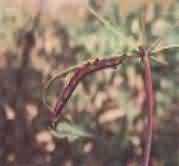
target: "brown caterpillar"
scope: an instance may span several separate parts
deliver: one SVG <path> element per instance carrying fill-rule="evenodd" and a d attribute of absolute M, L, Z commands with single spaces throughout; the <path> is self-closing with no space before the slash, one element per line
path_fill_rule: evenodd
<path fill-rule="evenodd" d="M 52 114 L 51 120 L 53 121 L 58 118 L 58 117 L 61 113 L 62 112 L 64 107 L 67 103 L 72 94 L 81 80 L 90 74 L 91 74 L 98 71 L 109 68 L 115 68 L 120 64 L 121 64 L 126 57 L 125 55 L 121 56 L 118 56 L 109 58 L 99 59 L 98 58 L 92 61 L 90 61 L 77 68 L 74 72 L 73 76 L 72 77 L 65 87 L 62 93 L 57 102 L 53 113 Z"/>

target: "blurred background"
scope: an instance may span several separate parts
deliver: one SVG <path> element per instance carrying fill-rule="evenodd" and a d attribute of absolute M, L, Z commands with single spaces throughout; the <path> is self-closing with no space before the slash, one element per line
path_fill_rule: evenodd
<path fill-rule="evenodd" d="M 56 73 L 90 58 L 99 57 L 109 57 L 113 55 L 131 51 L 141 44 L 139 21 L 138 17 L 145 6 L 146 36 L 150 45 L 157 49 L 178 44 L 179 40 L 179 0 L 118 0 L 114 1 L 104 0 L 98 0 L 94 1 L 86 0 L 31 0 L 27 1 L 21 0 L 0 0 L 0 166 L 138 166 L 143 156 L 145 135 L 146 131 L 144 127 L 146 106 L 142 65 L 138 60 L 125 63 L 115 70 L 107 70 L 98 72 L 86 78 L 81 82 L 67 105 L 62 117 L 75 124 L 82 126 L 93 135 L 93 137 L 71 141 L 65 138 L 56 138 L 49 131 L 48 107 L 42 103 L 42 90 L 48 79 Z M 157 60 L 163 63 L 152 62 L 154 85 L 156 93 L 156 107 L 152 148 L 152 166 L 179 166 L 179 66 L 179 50 L 173 49 L 157 54 Z M 47 97 L 49 104 L 53 107 L 62 91 L 65 83 L 70 77 L 63 80 L 57 80 L 51 88 Z M 113 33 L 99 22 L 86 8 L 90 5 L 101 16 L 108 20 L 119 33 L 119 36 Z M 160 37 L 160 43 L 153 42 Z"/>

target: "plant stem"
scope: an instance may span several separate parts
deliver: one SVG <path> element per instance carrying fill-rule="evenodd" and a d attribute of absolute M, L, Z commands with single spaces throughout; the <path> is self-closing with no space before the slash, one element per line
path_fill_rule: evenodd
<path fill-rule="evenodd" d="M 147 114 L 147 129 L 148 133 L 147 133 L 144 156 L 144 162 L 143 166 L 149 166 L 150 159 L 151 153 L 152 138 L 153 132 L 153 121 L 154 103 L 154 98 L 153 83 L 152 79 L 151 62 L 151 58 L 150 60 L 151 53 L 150 49 L 139 48 L 139 53 L 142 59 L 144 66 L 144 76 L 145 88 L 147 104 L 148 109 Z"/>

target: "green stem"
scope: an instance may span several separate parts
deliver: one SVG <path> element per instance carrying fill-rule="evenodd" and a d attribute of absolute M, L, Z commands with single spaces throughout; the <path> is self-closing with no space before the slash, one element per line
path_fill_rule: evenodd
<path fill-rule="evenodd" d="M 88 6 L 87 9 L 90 13 L 96 17 L 98 21 L 99 21 L 103 24 L 104 24 L 105 27 L 110 30 L 113 34 L 121 37 L 122 36 L 120 32 L 115 29 L 117 28 L 114 28 L 114 27 L 110 22 L 106 20 L 102 17 L 92 8 Z"/>

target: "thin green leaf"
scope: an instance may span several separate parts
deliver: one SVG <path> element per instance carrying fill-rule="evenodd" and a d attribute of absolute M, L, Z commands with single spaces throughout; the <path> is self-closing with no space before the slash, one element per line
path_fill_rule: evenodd
<path fill-rule="evenodd" d="M 120 37 L 121 35 L 121 33 L 115 28 L 114 27 L 111 23 L 102 17 L 92 8 L 88 6 L 87 8 L 89 12 L 97 18 L 97 20 L 104 24 L 104 26 L 108 29 L 114 34 Z"/>
<path fill-rule="evenodd" d="M 82 127 L 78 125 L 66 122 L 61 122 L 57 124 L 56 129 L 51 131 L 54 136 L 61 139 L 63 138 L 67 138 L 70 142 L 76 141 L 77 139 L 86 138 L 92 137 L 92 134 L 91 134 Z"/>

